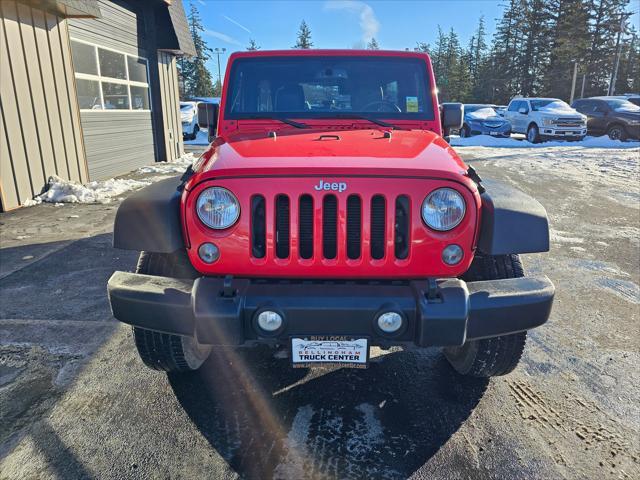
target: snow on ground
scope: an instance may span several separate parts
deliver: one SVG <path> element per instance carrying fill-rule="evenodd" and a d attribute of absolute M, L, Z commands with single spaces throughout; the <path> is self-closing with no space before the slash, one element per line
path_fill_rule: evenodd
<path fill-rule="evenodd" d="M 499 168 L 519 174 L 547 175 L 552 179 L 559 175 L 567 180 L 580 184 L 585 189 L 592 192 L 597 191 L 620 203 L 640 206 L 640 142 L 623 142 L 611 140 L 607 137 L 588 137 L 582 142 L 549 142 L 533 145 L 526 141 L 520 141 L 513 139 L 497 139 L 486 136 L 479 136 L 463 139 L 458 138 L 452 139 L 452 144 L 463 160 L 484 160 Z"/>
<path fill-rule="evenodd" d="M 62 179 L 54 175 L 49 178 L 46 191 L 32 199 L 26 201 L 23 206 L 34 206 L 44 202 L 53 203 L 57 206 L 61 206 L 65 203 L 108 203 L 113 199 L 129 191 L 139 189 L 155 182 L 169 177 L 171 175 L 160 175 L 140 180 L 130 179 L 112 179 L 90 182 L 84 185 L 79 183 Z M 164 174 L 184 172 L 194 161 L 193 153 L 188 153 L 179 158 L 174 162 L 160 162 L 150 166 L 140 168 L 136 171 L 143 174 L 156 173 Z"/>
<path fill-rule="evenodd" d="M 136 172 L 145 174 L 154 173 L 159 173 L 163 174 L 170 173 L 182 173 L 194 162 L 195 158 L 192 153 L 186 153 L 174 162 L 160 162 L 147 166 L 139 168 Z"/>
<path fill-rule="evenodd" d="M 498 138 L 485 135 L 472 136 L 474 137 L 462 138 L 455 136 L 451 136 L 451 145 L 455 147 L 486 147 L 509 148 L 538 148 L 561 147 L 573 148 L 577 147 L 592 148 L 640 149 L 640 141 L 628 141 L 624 142 L 617 140 L 612 140 L 607 136 L 594 137 L 588 136 L 582 141 L 548 141 L 543 143 L 533 144 L 525 140 L 520 140 L 516 138 Z"/>
<path fill-rule="evenodd" d="M 184 143 L 186 145 L 207 145 L 209 144 L 208 137 L 208 133 L 206 130 L 202 129 L 203 130 L 199 130 L 194 140 L 185 140 Z"/>

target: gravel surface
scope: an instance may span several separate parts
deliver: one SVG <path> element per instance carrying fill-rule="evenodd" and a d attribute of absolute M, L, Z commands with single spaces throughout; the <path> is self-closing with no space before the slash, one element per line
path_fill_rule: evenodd
<path fill-rule="evenodd" d="M 545 272 L 556 284 L 557 294 L 551 321 L 531 334 L 522 363 L 512 375 L 488 381 L 463 379 L 452 371 L 438 350 L 377 352 L 369 370 L 295 369 L 267 350 L 217 351 L 197 374 L 171 377 L 145 368 L 135 354 L 130 329 L 112 319 L 104 289 L 113 270 L 133 270 L 137 254 L 112 249 L 110 232 L 117 203 L 88 205 L 41 205 L 0 215 L 0 479 L 59 478 L 281 478 L 552 479 L 640 479 L 640 376 L 639 372 L 640 184 L 637 149 L 626 150 L 562 147 L 527 149 L 460 147 L 456 151 L 483 175 L 512 183 L 541 201 L 548 210 L 552 231 L 551 253 L 523 257 L 529 272 Z"/>

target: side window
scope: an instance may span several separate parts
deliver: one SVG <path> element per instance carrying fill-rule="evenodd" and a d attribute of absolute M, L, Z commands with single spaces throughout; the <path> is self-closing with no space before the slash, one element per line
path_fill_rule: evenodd
<path fill-rule="evenodd" d="M 524 108 L 527 112 L 527 113 L 531 111 L 531 109 L 528 102 L 526 101 L 521 101 L 520 104 L 519 109 L 522 108 Z"/>
<path fill-rule="evenodd" d="M 603 113 L 607 111 L 607 108 L 604 102 L 593 102 L 594 104 L 592 110 L 592 111 L 600 113 Z"/>
<path fill-rule="evenodd" d="M 114 51 L 91 44 L 71 39 L 71 43 L 73 64 L 75 73 L 78 102 L 81 110 L 94 110 L 98 109 L 131 111 L 136 110 L 150 110 L 151 106 L 149 92 L 148 63 L 145 58 Z"/>

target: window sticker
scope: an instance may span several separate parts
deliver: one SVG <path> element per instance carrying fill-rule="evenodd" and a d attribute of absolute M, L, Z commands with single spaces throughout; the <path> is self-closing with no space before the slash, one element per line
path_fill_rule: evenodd
<path fill-rule="evenodd" d="M 416 96 L 407 96 L 406 99 L 406 112 L 418 112 L 418 108 L 419 106 L 418 101 L 418 97 Z"/>

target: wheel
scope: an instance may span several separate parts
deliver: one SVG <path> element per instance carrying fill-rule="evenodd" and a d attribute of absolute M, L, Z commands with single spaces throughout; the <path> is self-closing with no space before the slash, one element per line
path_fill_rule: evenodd
<path fill-rule="evenodd" d="M 531 143 L 535 144 L 540 142 L 541 138 L 540 140 L 539 130 L 536 124 L 533 124 L 528 127 L 527 134 L 527 140 Z"/>
<path fill-rule="evenodd" d="M 194 338 L 168 334 L 140 328 L 133 327 L 134 340 L 140 357 L 145 364 L 152 369 L 170 372 L 181 372 L 197 370 L 209 356 L 211 350 L 211 346 L 199 344 Z M 193 279 L 199 275 L 192 267 L 184 251 L 179 251 L 172 254 L 166 254 L 142 252 L 136 269 L 136 273 L 151 275 Z"/>
<path fill-rule="evenodd" d="M 444 349 L 444 355 L 455 370 L 462 375 L 477 377 L 489 377 L 505 375 L 514 370 L 518 364 L 523 352 L 526 343 L 527 331 L 493 338 L 470 341 L 459 347 L 448 347 Z M 489 256 L 476 256 L 470 268 L 462 278 L 466 281 L 477 281 L 524 277 L 524 271 L 519 256 L 513 255 Z"/>
<path fill-rule="evenodd" d="M 460 131 L 460 137 L 463 138 L 467 138 L 471 136 L 470 130 L 468 126 L 464 124 Z"/>
<path fill-rule="evenodd" d="M 607 131 L 607 135 L 608 135 L 610 139 L 615 140 L 625 141 L 627 138 L 627 134 L 623 126 L 618 124 L 614 124 L 609 127 Z"/>

